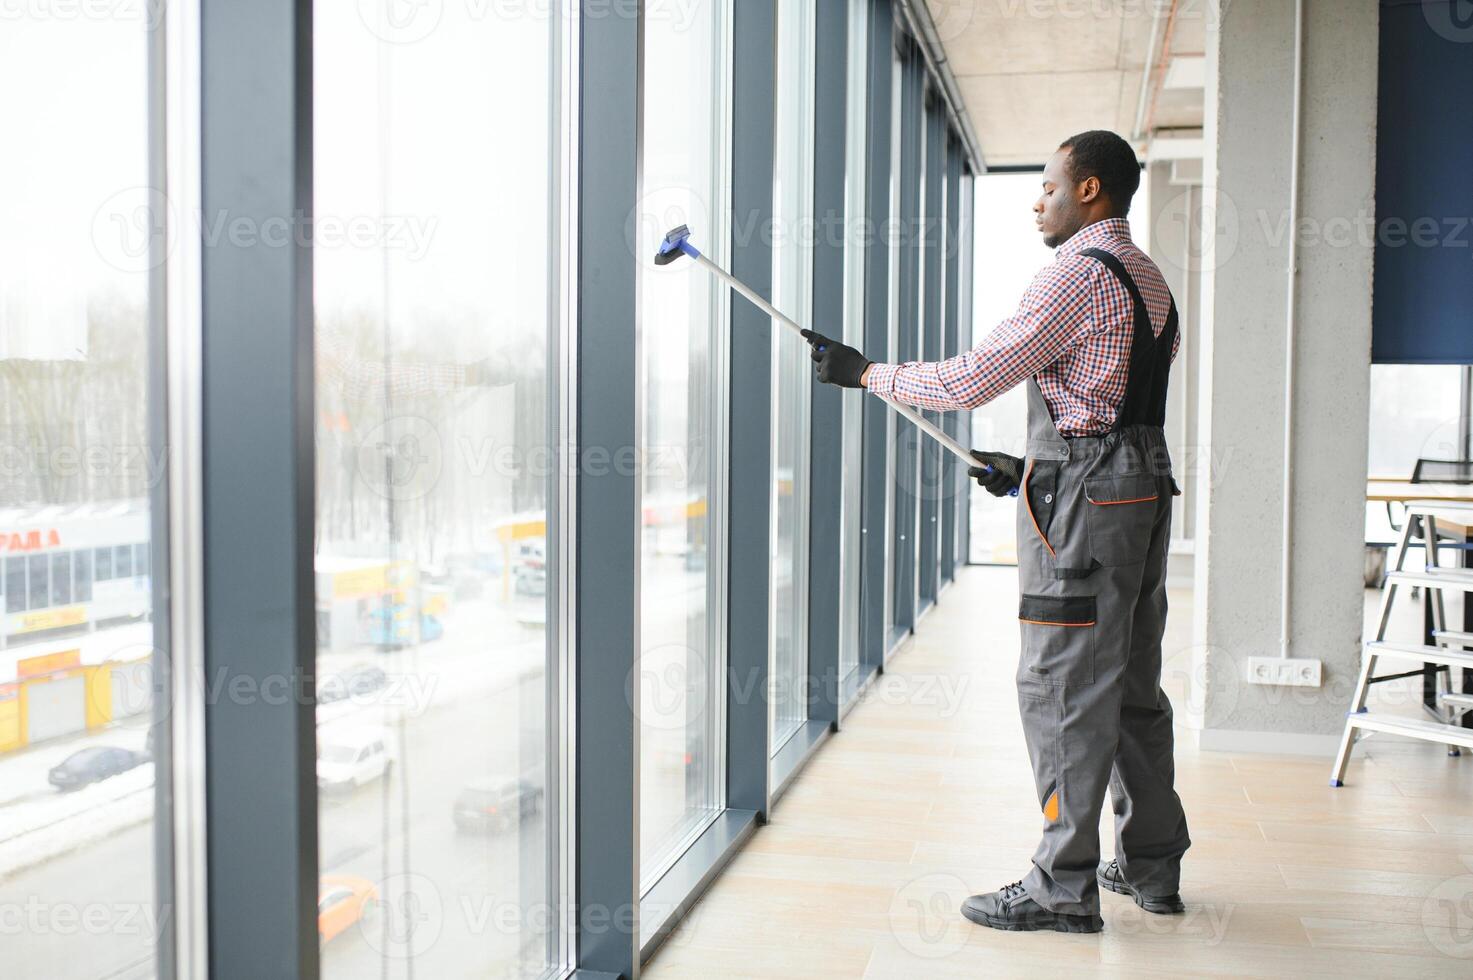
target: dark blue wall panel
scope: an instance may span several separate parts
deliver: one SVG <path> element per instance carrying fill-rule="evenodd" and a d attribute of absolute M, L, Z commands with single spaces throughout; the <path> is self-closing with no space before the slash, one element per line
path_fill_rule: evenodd
<path fill-rule="evenodd" d="M 1463 0 L 1383 0 L 1381 11 L 1376 203 L 1377 207 L 1372 357 L 1376 363 L 1473 363 L 1473 114 L 1467 101 L 1473 94 L 1473 4 Z"/>

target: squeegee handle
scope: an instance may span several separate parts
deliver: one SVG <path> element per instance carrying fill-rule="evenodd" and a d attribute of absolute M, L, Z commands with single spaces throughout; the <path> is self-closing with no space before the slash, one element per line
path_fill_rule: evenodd
<path fill-rule="evenodd" d="M 972 453 L 938 427 L 924 418 L 911 407 L 884 396 L 878 396 L 901 416 L 911 422 L 970 467 L 979 465 Z M 779 311 L 765 299 L 704 255 L 695 254 L 694 259 L 772 318 L 800 335 L 803 327 Z M 1008 495 L 1017 496 L 1016 488 Z"/>

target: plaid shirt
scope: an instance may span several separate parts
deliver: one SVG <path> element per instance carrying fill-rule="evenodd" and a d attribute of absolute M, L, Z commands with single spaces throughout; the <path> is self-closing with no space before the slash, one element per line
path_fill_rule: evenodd
<path fill-rule="evenodd" d="M 1108 431 L 1124 398 L 1133 332 L 1133 305 L 1126 289 L 1101 261 L 1077 254 L 1088 248 L 1102 249 L 1118 257 L 1137 284 L 1158 337 L 1169 313 L 1170 292 L 1157 266 L 1131 241 L 1128 220 L 1115 217 L 1086 226 L 1057 248 L 1055 260 L 1035 275 L 1016 313 L 997 326 L 971 350 L 940 362 L 875 363 L 866 384 L 872 392 L 926 409 L 943 411 L 970 410 L 989 402 L 1030 377 L 1035 377 L 1061 436 L 1095 435 Z M 1173 361 L 1180 343 L 1179 331 L 1172 349 Z"/>

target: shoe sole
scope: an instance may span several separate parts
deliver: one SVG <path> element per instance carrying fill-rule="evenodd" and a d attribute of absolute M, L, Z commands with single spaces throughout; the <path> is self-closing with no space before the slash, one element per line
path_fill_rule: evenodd
<path fill-rule="evenodd" d="M 1099 886 L 1109 891 L 1131 897 L 1137 905 L 1147 912 L 1163 915 L 1180 914 L 1185 911 L 1185 907 L 1178 895 L 1165 899 L 1154 899 L 1143 896 L 1125 882 L 1111 880 L 1097 874 Z"/>
<path fill-rule="evenodd" d="M 967 919 L 979 925 L 1003 931 L 1052 931 L 1068 933 L 1097 933 L 1103 930 L 1103 918 L 1096 916 L 1086 916 L 1054 913 L 1047 916 L 1035 915 L 1027 920 L 1002 919 L 988 916 L 964 906 L 961 911 Z"/>

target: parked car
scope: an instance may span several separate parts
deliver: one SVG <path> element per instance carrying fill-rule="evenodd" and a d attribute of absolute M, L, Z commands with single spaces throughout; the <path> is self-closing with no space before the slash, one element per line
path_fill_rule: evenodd
<path fill-rule="evenodd" d="M 389 736 L 383 729 L 361 728 L 338 727 L 319 732 L 317 774 L 319 788 L 326 790 L 349 790 L 387 775 L 391 770 L 393 761 L 388 749 Z"/>
<path fill-rule="evenodd" d="M 360 877 L 348 875 L 322 875 L 319 880 L 319 897 L 318 910 L 319 942 L 323 945 L 356 923 L 369 924 L 378 911 L 380 903 L 378 890 L 371 882 Z"/>
<path fill-rule="evenodd" d="M 325 704 L 353 697 L 363 697 L 387 685 L 387 676 L 383 669 L 373 664 L 356 664 L 342 671 L 325 675 L 319 679 L 316 690 L 318 704 Z"/>
<path fill-rule="evenodd" d="M 73 790 L 117 775 L 148 761 L 148 754 L 119 747 L 107 746 L 93 746 L 76 751 L 48 772 L 48 782 L 62 791 Z"/>
<path fill-rule="evenodd" d="M 514 587 L 517 594 L 533 596 L 542 596 L 546 594 L 546 566 L 544 541 L 540 538 L 522 542 L 518 547 L 513 561 Z"/>
<path fill-rule="evenodd" d="M 467 785 L 456 798 L 453 807 L 453 817 L 457 830 L 503 832 L 514 826 L 522 819 L 536 815 L 542 808 L 544 790 L 523 778 L 506 780 L 482 780 Z"/>

